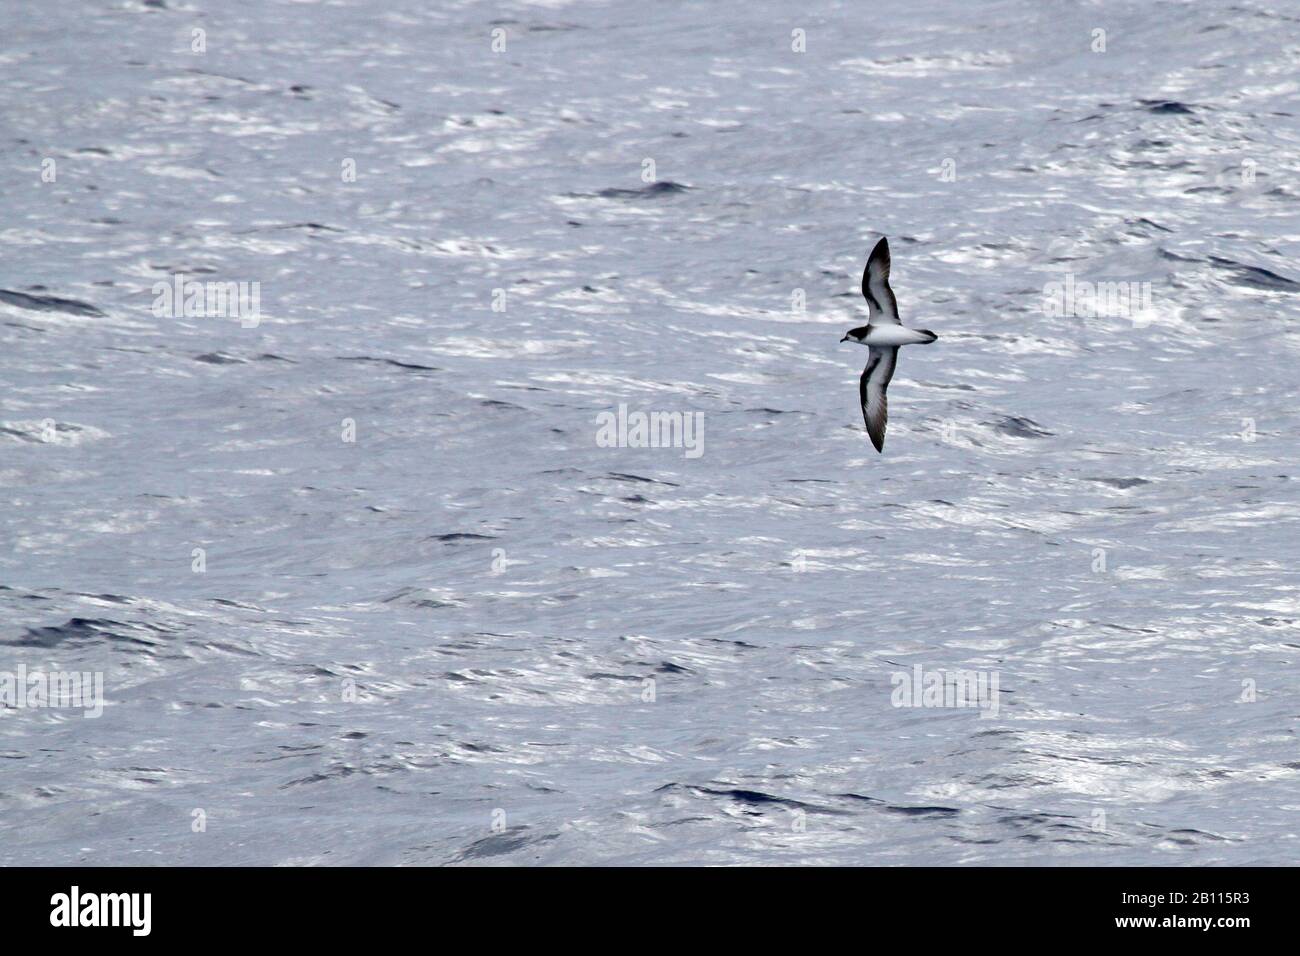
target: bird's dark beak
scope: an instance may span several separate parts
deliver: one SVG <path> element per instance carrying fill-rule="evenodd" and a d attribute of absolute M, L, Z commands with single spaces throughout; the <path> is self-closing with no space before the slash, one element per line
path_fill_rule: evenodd
<path fill-rule="evenodd" d="M 840 344 L 841 343 L 845 341 L 848 341 L 848 335 L 846 335 L 840 340 Z"/>

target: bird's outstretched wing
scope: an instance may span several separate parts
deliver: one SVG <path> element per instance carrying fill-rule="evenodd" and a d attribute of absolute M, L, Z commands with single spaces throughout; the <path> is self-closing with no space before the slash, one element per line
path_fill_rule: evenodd
<path fill-rule="evenodd" d="M 887 388 L 895 371 L 898 346 L 885 347 L 871 346 L 869 350 L 869 359 L 860 379 L 860 398 L 867 431 L 876 450 L 882 453 L 887 422 Z"/>
<path fill-rule="evenodd" d="M 887 239 L 882 237 L 872 251 L 865 267 L 862 279 L 862 292 L 869 306 L 869 324 L 885 323 L 894 324 L 901 324 L 897 309 L 896 300 L 889 283 L 891 260 Z"/>

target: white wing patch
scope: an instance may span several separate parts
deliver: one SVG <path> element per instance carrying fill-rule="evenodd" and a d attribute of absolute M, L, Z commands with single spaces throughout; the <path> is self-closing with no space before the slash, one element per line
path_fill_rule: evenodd
<path fill-rule="evenodd" d="M 869 324 L 885 323 L 894 324 L 901 324 L 898 314 L 896 300 L 889 283 L 891 260 L 887 239 L 882 238 L 873 249 L 864 270 L 862 281 L 862 292 L 869 306 Z"/>
<path fill-rule="evenodd" d="M 887 388 L 895 371 L 898 347 L 869 347 L 869 360 L 860 378 L 860 397 L 867 431 L 876 450 L 882 453 L 888 415 Z"/>

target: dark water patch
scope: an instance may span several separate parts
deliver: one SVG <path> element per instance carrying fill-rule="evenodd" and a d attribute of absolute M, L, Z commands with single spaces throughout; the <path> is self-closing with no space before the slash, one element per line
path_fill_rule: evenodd
<path fill-rule="evenodd" d="M 1136 477 L 1128 478 L 1114 478 L 1090 477 L 1083 480 L 1102 484 L 1119 489 L 1126 489 L 1143 485 L 1152 484 L 1150 480 Z"/>
<path fill-rule="evenodd" d="M 16 589 L 0 585 L 0 591 L 6 591 L 14 593 L 21 599 L 39 601 L 48 601 L 52 599 L 35 593 L 28 592 L 20 593 Z"/>
<path fill-rule="evenodd" d="M 464 742 L 457 744 L 461 749 L 469 751 L 473 753 L 487 753 L 498 754 L 507 752 L 502 748 L 487 744 L 482 744 Z"/>
<path fill-rule="evenodd" d="M 513 853 L 532 845 L 538 845 L 558 839 L 558 834 L 547 834 L 536 837 L 529 837 L 526 827 L 513 827 L 501 833 L 483 838 L 473 843 L 455 857 L 452 862 L 462 862 L 467 860 L 488 858 Z"/>
<path fill-rule="evenodd" d="M 1137 169 L 1142 170 L 1152 170 L 1165 172 L 1174 170 L 1191 168 L 1195 165 L 1189 160 L 1162 161 L 1148 160 L 1121 160 L 1110 163 L 1113 167 L 1125 170 Z M 1220 187 L 1208 187 L 1216 190 Z M 1111 239 L 1111 243 L 1118 241 Z"/>
<path fill-rule="evenodd" d="M 1186 104 L 1172 100 L 1140 100 L 1141 105 L 1150 113 L 1161 115 L 1194 115 L 1194 110 Z"/>
<path fill-rule="evenodd" d="M 103 601 L 116 604 L 128 605 L 134 602 L 133 598 L 109 593 L 93 594 L 78 592 L 74 592 L 80 597 L 84 597 Z"/>
<path fill-rule="evenodd" d="M 338 779 L 347 777 L 357 773 L 357 769 L 349 766 L 341 766 L 324 773 L 317 772 L 304 777 L 291 780 L 278 788 L 282 790 L 319 783 L 326 782 L 332 779 Z"/>
<path fill-rule="evenodd" d="M 908 806 L 888 805 L 881 808 L 887 812 L 912 816 L 950 817 L 960 814 L 960 809 L 938 806 Z"/>
<path fill-rule="evenodd" d="M 54 312 L 90 317 L 105 317 L 105 313 L 90 304 L 77 300 L 48 295 L 35 295 L 0 288 L 0 301 L 22 308 L 35 311 Z"/>
<path fill-rule="evenodd" d="M 1134 226 L 1139 226 L 1167 233 L 1171 233 L 1174 231 L 1151 220 L 1144 218 L 1126 220 L 1127 224 Z"/>
<path fill-rule="evenodd" d="M 461 607 L 461 603 L 431 598 L 415 599 L 410 602 L 410 606 L 417 608 L 430 609 L 439 609 Z"/>
<path fill-rule="evenodd" d="M 696 795 L 725 797 L 750 806 L 778 806 L 811 810 L 819 812 L 832 812 L 795 799 L 780 797 L 759 791 L 742 788 L 720 787 L 705 787 L 670 783 L 657 788 L 655 792 L 678 791 L 684 790 Z"/>
<path fill-rule="evenodd" d="M 218 271 L 216 268 L 204 266 L 197 266 L 155 265 L 151 264 L 150 268 L 156 271 L 172 274 L 192 275 L 193 274 L 213 274 Z"/>
<path fill-rule="evenodd" d="M 620 481 L 651 483 L 660 484 L 672 487 L 681 487 L 676 483 L 658 479 L 649 478 L 629 473 L 623 473 L 609 472 L 606 477 Z"/>
<path fill-rule="evenodd" d="M 246 657 L 258 658 L 262 656 L 260 652 L 246 647 L 242 647 L 225 641 L 208 641 L 199 645 L 203 648 L 227 654 L 231 654 Z"/>
<path fill-rule="evenodd" d="M 41 439 L 35 435 L 22 430 L 0 425 L 0 435 L 6 435 L 14 437 L 24 442 L 42 444 Z"/>
<path fill-rule="evenodd" d="M 623 188 L 608 188 L 600 190 L 596 195 L 602 198 L 621 199 L 661 198 L 686 192 L 691 188 L 673 181 L 658 181 L 642 187 L 633 189 Z"/>
<path fill-rule="evenodd" d="M 474 533 L 448 533 L 444 534 L 431 536 L 430 540 L 437 540 L 445 542 L 452 542 L 466 540 L 495 540 L 497 536 Z"/>
<path fill-rule="evenodd" d="M 44 444 L 49 443 L 44 436 L 45 427 L 44 423 L 37 423 L 27 428 L 16 428 L 9 426 L 0 426 L 0 434 L 7 434 L 28 442 Z M 53 424 L 53 431 L 59 435 L 78 435 L 85 430 L 80 426 L 62 422 L 57 422 Z"/>
<path fill-rule="evenodd" d="M 763 792 L 744 789 L 734 789 L 718 790 L 706 788 L 697 788 L 699 792 L 710 795 L 727 797 L 743 803 L 754 805 L 771 804 L 790 807 L 805 808 L 809 805 L 801 801 L 774 796 Z"/>
<path fill-rule="evenodd" d="M 1029 418 L 1012 416 L 1006 416 L 995 422 L 983 424 L 989 424 L 999 433 L 1018 438 L 1039 438 L 1052 437 L 1053 433 L 1047 430 Z"/>
<path fill-rule="evenodd" d="M 322 224 L 314 222 L 304 222 L 300 223 L 287 224 L 270 228 L 281 230 L 305 229 L 315 232 L 319 232 L 323 231 L 327 232 L 342 233 L 347 231 L 341 228 Z"/>
<path fill-rule="evenodd" d="M 42 334 L 48 334 L 48 329 L 37 326 L 15 321 L 6 321 L 4 324 L 8 327 L 22 329 L 28 331 L 36 332 Z"/>
<path fill-rule="evenodd" d="M 265 611 L 266 609 L 258 606 L 227 599 L 219 598 L 211 598 L 210 601 L 221 606 L 235 608 L 244 610 Z"/>
<path fill-rule="evenodd" d="M 1235 278 L 1235 284 L 1255 288 L 1292 293 L 1300 292 L 1300 283 L 1258 266 L 1249 266 L 1226 258 L 1211 256 L 1209 261 L 1220 268 L 1231 273 Z"/>
<path fill-rule="evenodd" d="M 246 364 L 246 360 L 228 354 L 223 352 L 212 352 L 194 356 L 195 361 L 216 365 Z"/>
<path fill-rule="evenodd" d="M 1182 828 L 1166 831 L 1165 837 L 1173 841 L 1185 845 L 1198 845 L 1204 842 L 1233 842 L 1231 838 L 1216 834 L 1189 828 Z M 1151 823 L 1143 826 L 1154 827 Z"/>
<path fill-rule="evenodd" d="M 170 633 L 170 629 L 155 625 L 140 626 L 107 619 L 91 619 L 75 617 L 60 625 L 28 629 L 20 638 L 9 643 L 13 646 L 56 648 L 64 645 L 77 646 L 105 642 L 119 642 L 151 647 L 158 646 L 161 642 L 155 638 L 133 635 L 131 631 L 147 630 L 162 633 Z"/>
<path fill-rule="evenodd" d="M 337 356 L 336 358 L 341 361 L 360 362 L 384 364 L 405 370 L 416 371 L 439 371 L 439 368 L 384 358 L 365 356 Z"/>
<path fill-rule="evenodd" d="M 1006 814 L 997 818 L 996 823 L 1018 829 L 1059 827 L 1063 828 L 1078 829 L 1077 819 L 1068 815 L 1042 812 L 1016 812 Z"/>
<path fill-rule="evenodd" d="M 285 744 L 275 748 L 280 752 L 270 756 L 256 758 L 256 762 L 261 763 L 275 762 L 307 755 L 312 756 L 319 755 L 322 751 L 322 745 L 318 744 L 292 745 Z"/>
<path fill-rule="evenodd" d="M 840 793 L 833 796 L 842 799 L 848 799 L 873 804 L 883 804 L 882 800 L 869 796 L 851 792 Z"/>

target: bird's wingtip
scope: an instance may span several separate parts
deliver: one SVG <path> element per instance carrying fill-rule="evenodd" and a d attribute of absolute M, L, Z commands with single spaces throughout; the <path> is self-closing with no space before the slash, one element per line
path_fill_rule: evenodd
<path fill-rule="evenodd" d="M 884 272 L 885 279 L 887 278 L 891 255 L 888 242 L 886 237 L 881 237 L 874 246 L 868 257 L 865 279 L 873 269 Z"/>

